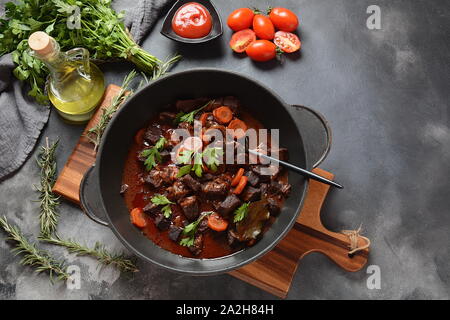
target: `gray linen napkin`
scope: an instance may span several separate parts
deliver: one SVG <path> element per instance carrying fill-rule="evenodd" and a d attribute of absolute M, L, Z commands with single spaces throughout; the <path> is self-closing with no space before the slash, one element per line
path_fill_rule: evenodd
<path fill-rule="evenodd" d="M 50 109 L 35 102 L 27 96 L 28 86 L 20 82 L 11 74 L 14 67 L 10 54 L 0 57 L 0 181 L 6 178 L 21 167 L 34 147 L 42 129 L 48 120 Z M 115 0 L 112 5 L 117 11 L 119 7 L 125 11 L 125 23 L 129 29 L 135 41 L 139 44 L 150 31 L 157 20 L 174 0 Z M 0 0 L 0 17 L 4 12 L 5 3 L 11 0 Z"/>
<path fill-rule="evenodd" d="M 15 67 L 10 54 L 6 54 L 0 58 L 0 180 L 7 176 L 19 168 L 25 161 L 28 155 L 32 150 L 39 136 L 41 131 L 48 119 L 50 109 L 46 106 L 39 105 L 30 98 L 27 94 L 29 89 L 27 85 L 19 81 L 13 76 L 12 71 Z"/>
<path fill-rule="evenodd" d="M 149 33 L 160 16 L 166 12 L 166 8 L 168 9 L 176 0 L 140 0 L 134 8 L 129 12 L 125 9 L 126 13 L 125 18 L 125 24 L 130 30 L 130 34 L 137 43 L 140 44 L 143 38 Z M 129 6 L 130 0 L 117 0 L 113 2 L 114 7 L 125 4 Z"/>

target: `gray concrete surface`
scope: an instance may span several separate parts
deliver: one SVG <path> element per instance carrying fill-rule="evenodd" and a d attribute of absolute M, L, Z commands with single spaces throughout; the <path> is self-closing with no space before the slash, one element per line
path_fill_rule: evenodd
<path fill-rule="evenodd" d="M 369 265 L 379 265 L 381 272 L 381 289 L 368 290 L 366 269 L 356 273 L 347 273 L 319 254 L 311 254 L 302 261 L 287 299 L 448 299 L 450 295 L 450 232 L 449 192 L 450 162 L 449 92 L 450 62 L 450 9 L 447 1 L 327 0 L 307 1 L 291 0 L 276 2 L 298 12 L 301 20 L 300 34 L 303 42 L 302 54 L 286 58 L 284 63 L 257 64 L 234 55 L 226 46 L 231 33 L 227 28 L 219 41 L 203 46 L 180 46 L 161 36 L 156 29 L 145 41 L 144 48 L 161 58 L 176 51 L 184 55 L 184 59 L 173 72 L 198 67 L 219 67 L 248 74 L 274 89 L 288 102 L 311 106 L 326 115 L 333 130 L 333 144 L 331 152 L 321 167 L 332 172 L 346 188 L 342 191 L 333 191 L 328 198 L 323 213 L 323 222 L 329 229 L 357 228 L 362 222 L 365 233 L 372 241 Z M 132 279 L 122 276 L 112 268 L 98 268 L 94 259 L 73 257 L 59 249 L 49 248 L 54 254 L 80 266 L 82 273 L 81 290 L 67 290 L 62 283 L 50 284 L 46 275 L 35 275 L 29 267 L 20 267 L 0 232 L 0 299 L 176 299 L 180 298 L 197 299 L 269 299 L 273 296 L 228 275 L 203 278 L 188 277 L 170 273 L 140 262 L 141 271 Z M 33 155 L 18 173 L 0 184 L 0 213 L 19 225 L 27 236 L 34 237 L 38 230 L 38 206 L 33 185 L 38 183 L 38 172 Z M 123 250 L 122 246 L 109 230 L 90 221 L 73 205 L 64 202 L 61 206 L 60 233 L 91 245 L 100 240 L 112 249 Z M 42 137 L 59 138 L 58 166 L 64 165 L 80 134 L 81 128 L 64 124 L 54 111 Z M 231 9 L 245 5 L 264 8 L 274 1 L 215 0 L 224 21 Z M 369 30 L 366 26 L 366 8 L 373 3 L 381 7 L 381 30 Z M 129 65 L 111 64 L 102 66 L 109 83 L 119 83 L 129 69 Z"/>

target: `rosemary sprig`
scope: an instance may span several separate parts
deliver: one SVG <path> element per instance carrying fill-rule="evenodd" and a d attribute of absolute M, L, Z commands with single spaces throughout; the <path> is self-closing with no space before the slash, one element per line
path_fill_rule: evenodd
<path fill-rule="evenodd" d="M 159 78 L 168 72 L 169 68 L 174 64 L 179 61 L 182 57 L 181 55 L 175 55 L 159 65 L 158 67 L 153 70 L 152 79 L 153 80 L 155 80 Z"/>
<path fill-rule="evenodd" d="M 95 244 L 94 248 L 89 248 L 78 243 L 70 239 L 66 240 L 61 239 L 57 234 L 53 236 L 45 237 L 38 238 L 42 241 L 55 245 L 59 246 L 64 247 L 71 253 L 75 254 L 78 256 L 91 256 L 96 258 L 100 262 L 105 265 L 112 265 L 116 267 L 123 272 L 135 272 L 139 271 L 135 264 L 135 262 L 131 259 L 126 258 L 124 254 L 114 254 L 109 252 L 103 245 L 98 242 Z"/>
<path fill-rule="evenodd" d="M 50 145 L 47 137 L 46 140 L 46 145 L 41 147 L 37 160 L 38 165 L 40 168 L 40 186 L 36 188 L 39 191 L 40 213 L 39 217 L 40 221 L 40 231 L 41 235 L 51 235 L 56 229 L 59 215 L 56 207 L 59 205 L 59 198 L 51 191 L 55 181 L 56 169 L 56 161 L 55 152 L 58 145 L 58 141 L 56 141 Z"/>
<path fill-rule="evenodd" d="M 112 100 L 110 106 L 102 110 L 102 114 L 99 121 L 93 128 L 89 129 L 85 135 L 89 140 L 90 142 L 94 144 L 94 149 L 97 150 L 99 145 L 101 141 L 102 136 L 114 114 L 120 106 L 132 93 L 129 87 L 132 81 L 137 74 L 135 70 L 132 70 L 124 79 L 119 92 Z"/>
<path fill-rule="evenodd" d="M 114 114 L 119 108 L 122 103 L 133 94 L 133 90 L 130 89 L 130 85 L 132 81 L 136 76 L 136 71 L 132 70 L 124 79 L 121 86 L 121 90 L 119 92 L 113 99 L 110 106 L 103 109 L 100 119 L 96 126 L 90 129 L 85 136 L 89 139 L 90 142 L 94 144 L 94 149 L 97 150 L 101 140 L 102 136 Z M 167 61 L 158 65 L 153 71 L 151 80 L 155 80 L 166 74 L 168 70 L 171 66 L 183 57 L 179 55 L 175 55 L 167 60 Z M 138 85 L 138 89 L 144 84 L 149 82 L 149 80 L 143 72 L 141 74 L 143 78 Z"/>
<path fill-rule="evenodd" d="M 56 233 L 59 216 L 57 212 L 57 208 L 59 204 L 58 198 L 52 192 L 52 188 L 55 180 L 56 168 L 56 150 L 59 142 L 57 141 L 50 145 L 47 137 L 46 139 L 46 146 L 41 147 L 41 151 L 38 159 L 38 163 L 41 168 L 41 184 L 39 189 L 40 195 L 40 220 L 41 230 L 39 240 L 42 241 L 67 248 L 69 252 L 84 256 L 88 255 L 94 257 L 100 262 L 106 265 L 112 264 L 117 267 L 122 271 L 131 272 L 136 272 L 137 268 L 133 262 L 122 254 L 113 254 L 107 251 L 101 244 L 97 243 L 93 249 L 81 245 L 72 240 L 62 240 Z"/>
<path fill-rule="evenodd" d="M 37 249 L 34 243 L 28 241 L 17 227 L 10 224 L 5 216 L 0 219 L 0 226 L 8 235 L 7 240 L 15 241 L 15 246 L 12 251 L 17 255 L 22 254 L 23 258 L 20 260 L 20 264 L 35 267 L 36 273 L 46 272 L 49 274 L 51 281 L 55 275 L 57 280 L 67 280 L 70 276 L 67 272 L 64 263 L 58 261 L 53 258 L 45 251 Z"/>

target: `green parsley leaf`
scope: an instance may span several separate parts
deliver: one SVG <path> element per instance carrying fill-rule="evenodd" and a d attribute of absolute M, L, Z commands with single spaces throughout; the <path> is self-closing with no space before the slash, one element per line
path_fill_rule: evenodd
<path fill-rule="evenodd" d="M 184 246 L 189 247 L 194 245 L 195 238 L 193 237 L 188 237 L 186 238 L 182 238 L 179 243 L 180 245 Z"/>
<path fill-rule="evenodd" d="M 191 246 L 194 244 L 195 236 L 198 226 L 203 219 L 204 218 L 209 215 L 213 213 L 213 211 L 209 211 L 207 212 L 203 212 L 197 220 L 187 225 L 183 230 L 182 234 L 186 236 L 180 240 L 179 244 L 183 246 Z"/>
<path fill-rule="evenodd" d="M 159 150 L 162 150 L 165 145 L 167 141 L 164 137 L 161 137 L 156 143 L 154 147 Z"/>
<path fill-rule="evenodd" d="M 162 205 L 173 204 L 173 202 L 171 201 L 166 197 L 162 195 L 158 194 L 156 194 L 151 198 L 151 202 L 154 204 L 158 205 Z"/>
<path fill-rule="evenodd" d="M 183 122 L 193 123 L 194 122 L 194 118 L 196 114 L 209 105 L 215 102 L 213 101 L 215 100 L 211 100 L 206 103 L 206 104 L 195 110 L 189 113 L 186 113 L 182 112 L 178 113 L 174 121 L 177 124 Z"/>
<path fill-rule="evenodd" d="M 169 218 L 171 216 L 172 212 L 170 204 L 168 204 L 164 206 L 161 210 L 164 216 L 164 217 Z"/>
<path fill-rule="evenodd" d="M 233 220 L 235 223 L 241 221 L 247 216 L 248 212 L 248 208 L 250 203 L 244 203 L 238 208 L 234 211 L 234 220 Z"/>
<path fill-rule="evenodd" d="M 203 167 L 202 160 L 202 153 L 196 153 L 194 156 L 194 164 L 192 168 L 192 169 L 198 177 L 201 177 L 202 175 L 203 170 L 202 165 Z"/>
<path fill-rule="evenodd" d="M 179 178 L 187 174 L 191 171 L 192 167 L 191 165 L 186 165 L 182 167 L 181 167 L 178 172 L 177 174 L 177 178 Z"/>
<path fill-rule="evenodd" d="M 220 159 L 223 155 L 223 150 L 220 148 L 206 148 L 203 153 L 203 157 L 207 166 L 214 172 L 218 169 L 217 168 L 220 164 Z"/>
<path fill-rule="evenodd" d="M 146 165 L 146 170 L 149 171 L 153 169 L 162 159 L 160 153 L 160 152 L 164 147 L 164 146 L 167 141 L 164 137 L 161 137 L 156 143 L 154 147 L 147 149 L 146 149 L 141 152 L 141 156 L 147 158 L 144 162 L 145 167 Z"/>
<path fill-rule="evenodd" d="M 185 164 L 189 164 L 193 155 L 193 151 L 189 150 L 184 150 L 182 151 L 181 151 L 177 159 L 179 163 Z"/>
<path fill-rule="evenodd" d="M 162 195 L 158 194 L 156 194 L 151 198 L 151 202 L 154 204 L 159 205 L 163 205 L 165 206 L 161 208 L 161 211 L 166 218 L 169 218 L 172 213 L 171 206 L 174 202 L 171 201 L 166 197 Z"/>

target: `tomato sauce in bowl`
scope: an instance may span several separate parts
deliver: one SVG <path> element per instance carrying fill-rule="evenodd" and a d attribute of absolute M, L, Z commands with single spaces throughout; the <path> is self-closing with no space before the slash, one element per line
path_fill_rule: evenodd
<path fill-rule="evenodd" d="M 189 2 L 179 8 L 176 12 L 172 20 L 172 28 L 175 33 L 180 36 L 184 38 L 194 39 L 201 38 L 207 36 L 211 32 L 212 26 L 212 20 L 210 12 L 202 5 L 198 3 L 194 2 Z"/>

